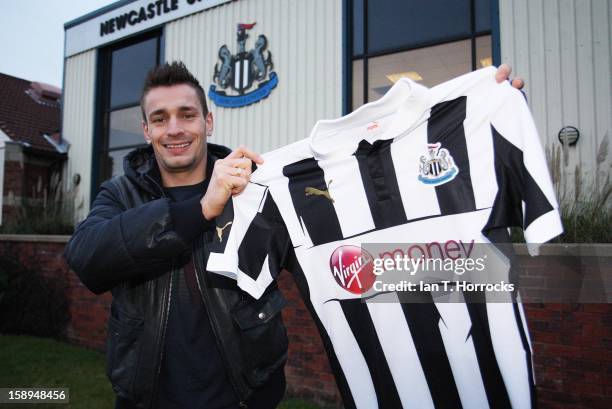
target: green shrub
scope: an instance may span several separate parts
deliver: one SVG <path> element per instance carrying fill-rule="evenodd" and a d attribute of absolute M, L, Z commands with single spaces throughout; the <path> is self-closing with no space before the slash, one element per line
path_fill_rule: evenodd
<path fill-rule="evenodd" d="M 0 233 L 9 234 L 72 234 L 73 229 L 74 190 L 64 191 L 63 186 L 61 168 L 50 169 L 49 179 L 39 177 L 36 183 L 31 183 L 25 186 L 19 201 L 15 200 L 12 192 L 8 192 L 8 197 L 5 205 L 12 207 L 15 211 L 9 214 L 0 228 Z"/>
<path fill-rule="evenodd" d="M 47 190 L 45 187 L 40 194 L 36 189 L 32 197 L 22 197 L 20 203 L 11 205 L 16 208 L 16 213 L 11 216 L 0 228 L 0 233 L 7 234 L 72 234 L 74 229 L 72 220 L 73 208 L 73 201 L 69 194 L 67 199 L 62 199 L 59 194 L 53 195 L 47 195 Z"/>
<path fill-rule="evenodd" d="M 16 252 L 12 251 L 11 246 L 7 246 L 0 255 L 0 333 L 9 334 L 24 334 L 49 337 L 60 337 L 69 319 L 68 300 L 66 294 L 67 285 L 65 281 L 46 277 L 40 273 L 40 264 L 36 259 L 32 260 L 31 267 L 26 267 L 16 257 Z"/>
<path fill-rule="evenodd" d="M 0 227 L 0 233 L 7 234 L 58 234 L 71 235 L 74 229 L 71 218 L 62 202 L 55 202 L 44 204 L 38 200 L 34 199 L 23 199 L 21 205 L 17 207 L 17 214 Z"/>
<path fill-rule="evenodd" d="M 610 166 L 607 160 L 609 149 L 609 138 L 606 133 L 599 146 L 595 158 L 596 167 L 593 175 L 584 175 L 580 164 L 576 165 L 572 173 L 568 171 L 569 161 L 569 147 L 565 145 L 561 146 L 557 145 L 547 150 L 548 163 L 554 187 L 558 198 L 564 230 L 563 234 L 554 240 L 554 242 L 577 243 L 612 243 L 612 185 L 610 179 Z M 516 230 L 513 235 L 513 241 L 522 241 L 522 232 Z M 573 175 L 573 180 L 569 175 Z"/>

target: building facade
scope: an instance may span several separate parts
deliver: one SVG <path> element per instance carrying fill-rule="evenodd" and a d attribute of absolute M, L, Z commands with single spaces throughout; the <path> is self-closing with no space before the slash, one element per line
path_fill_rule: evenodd
<path fill-rule="evenodd" d="M 610 170 L 609 144 L 612 122 L 610 21 L 612 8 L 610 0 L 470 0 L 452 1 L 434 0 L 426 2 L 393 0 L 122 0 L 66 24 L 62 137 L 71 145 L 65 172 L 65 187 L 75 198 L 76 222 L 84 218 L 101 182 L 122 172 L 122 157 L 130 150 L 143 144 L 139 105 L 140 88 L 147 70 L 160 62 L 182 60 L 201 82 L 209 97 L 209 107 L 216 121 L 212 141 L 232 147 L 244 144 L 261 153 L 306 137 L 317 120 L 338 117 L 381 97 L 399 77 L 407 76 L 429 87 L 480 67 L 505 62 L 514 66 L 514 74 L 526 79 L 525 91 L 543 142 L 550 153 L 562 151 L 559 179 L 573 180 L 575 171 L 588 183 L 603 183 Z"/>
<path fill-rule="evenodd" d="M 0 229 L 5 232 L 22 232 L 33 228 L 34 219 L 47 215 L 51 218 L 60 214 L 53 212 L 62 201 L 62 174 L 68 146 L 60 139 L 60 112 L 61 90 L 51 85 L 27 80 L 0 73 Z"/>

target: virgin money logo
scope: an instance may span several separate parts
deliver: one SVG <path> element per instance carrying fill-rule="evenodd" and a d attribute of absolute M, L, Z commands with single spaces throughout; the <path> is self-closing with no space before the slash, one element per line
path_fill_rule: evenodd
<path fill-rule="evenodd" d="M 373 271 L 373 258 L 371 254 L 360 247 L 347 245 L 339 247 L 333 252 L 330 258 L 330 269 L 336 281 L 341 287 L 350 292 L 356 294 L 363 294 L 371 288 L 374 282 L 376 277 Z"/>

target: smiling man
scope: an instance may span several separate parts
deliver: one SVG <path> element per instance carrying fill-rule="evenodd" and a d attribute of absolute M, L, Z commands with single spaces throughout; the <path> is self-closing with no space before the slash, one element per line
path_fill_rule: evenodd
<path fill-rule="evenodd" d="M 215 241 L 220 242 L 232 224 L 216 225 L 215 220 L 231 196 L 240 193 L 249 181 L 253 163 L 263 163 L 259 155 L 243 147 L 233 150 L 207 142 L 213 131 L 213 117 L 207 108 L 204 91 L 198 82 L 181 62 L 160 65 L 150 72 L 144 84 L 141 100 L 143 133 L 149 147 L 133 150 L 124 160 L 124 175 L 113 178 L 102 185 L 88 216 L 77 228 L 66 248 L 65 257 L 86 287 L 95 293 L 112 292 L 113 298 L 108 324 L 107 373 L 117 397 L 116 408 L 193 408 L 224 409 L 235 408 L 266 409 L 276 407 L 284 392 L 285 382 L 283 371 L 288 343 L 280 312 L 284 302 L 275 283 L 257 301 L 237 288 L 236 281 L 205 271 L 210 246 Z M 501 66 L 497 73 L 498 82 L 505 80 L 511 72 L 509 66 Z"/>
<path fill-rule="evenodd" d="M 88 216 L 77 228 L 66 248 L 66 259 L 85 285 L 96 294 L 111 290 L 113 298 L 108 324 L 107 373 L 117 397 L 116 408 L 274 408 L 283 396 L 285 385 L 283 369 L 287 351 L 287 339 L 280 312 L 284 302 L 277 289 L 268 292 L 264 300 L 254 300 L 241 291 L 229 279 L 206 273 L 207 248 L 224 229 L 213 222 L 232 195 L 240 193 L 249 181 L 253 162 L 262 163 L 260 156 L 241 146 L 232 152 L 227 148 L 206 142 L 213 132 L 213 115 L 208 111 L 203 89 L 183 64 L 177 62 L 159 66 L 150 72 L 144 84 L 141 100 L 144 137 L 149 146 L 130 152 L 124 162 L 124 174 L 103 184 Z"/>
<path fill-rule="evenodd" d="M 156 155 L 156 159 L 166 186 L 177 186 L 197 183 L 205 175 L 206 155 L 206 138 L 212 133 L 213 121 L 211 112 L 203 112 L 197 92 L 192 86 L 185 84 L 178 84 L 173 86 L 156 87 L 148 89 L 142 100 L 143 119 L 142 123 L 146 142 L 152 145 Z"/>

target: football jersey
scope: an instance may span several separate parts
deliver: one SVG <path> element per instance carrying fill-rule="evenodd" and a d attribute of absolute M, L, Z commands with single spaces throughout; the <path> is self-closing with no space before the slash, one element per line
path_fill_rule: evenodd
<path fill-rule="evenodd" d="M 506 83 L 496 84 L 493 66 L 471 73 L 428 89 L 408 79 L 401 79 L 378 101 L 366 104 L 345 117 L 317 122 L 308 138 L 263 155 L 266 162 L 253 173 L 247 189 L 232 200 L 218 220 L 220 228 L 208 261 L 208 270 L 233 277 L 244 291 L 258 298 L 284 268 L 291 272 L 320 332 L 346 407 L 369 408 L 529 408 L 534 402 L 530 343 L 521 306 L 517 303 L 440 303 L 426 293 L 417 296 L 429 298 L 430 303 L 411 303 L 398 293 L 396 303 L 364 303 L 361 296 L 367 286 L 360 274 L 360 266 L 338 266 L 335 257 L 354 253 L 363 243 L 491 243 L 491 234 L 512 226 L 522 227 L 531 251 L 562 232 L 557 205 L 541 144 L 523 95 Z"/>

